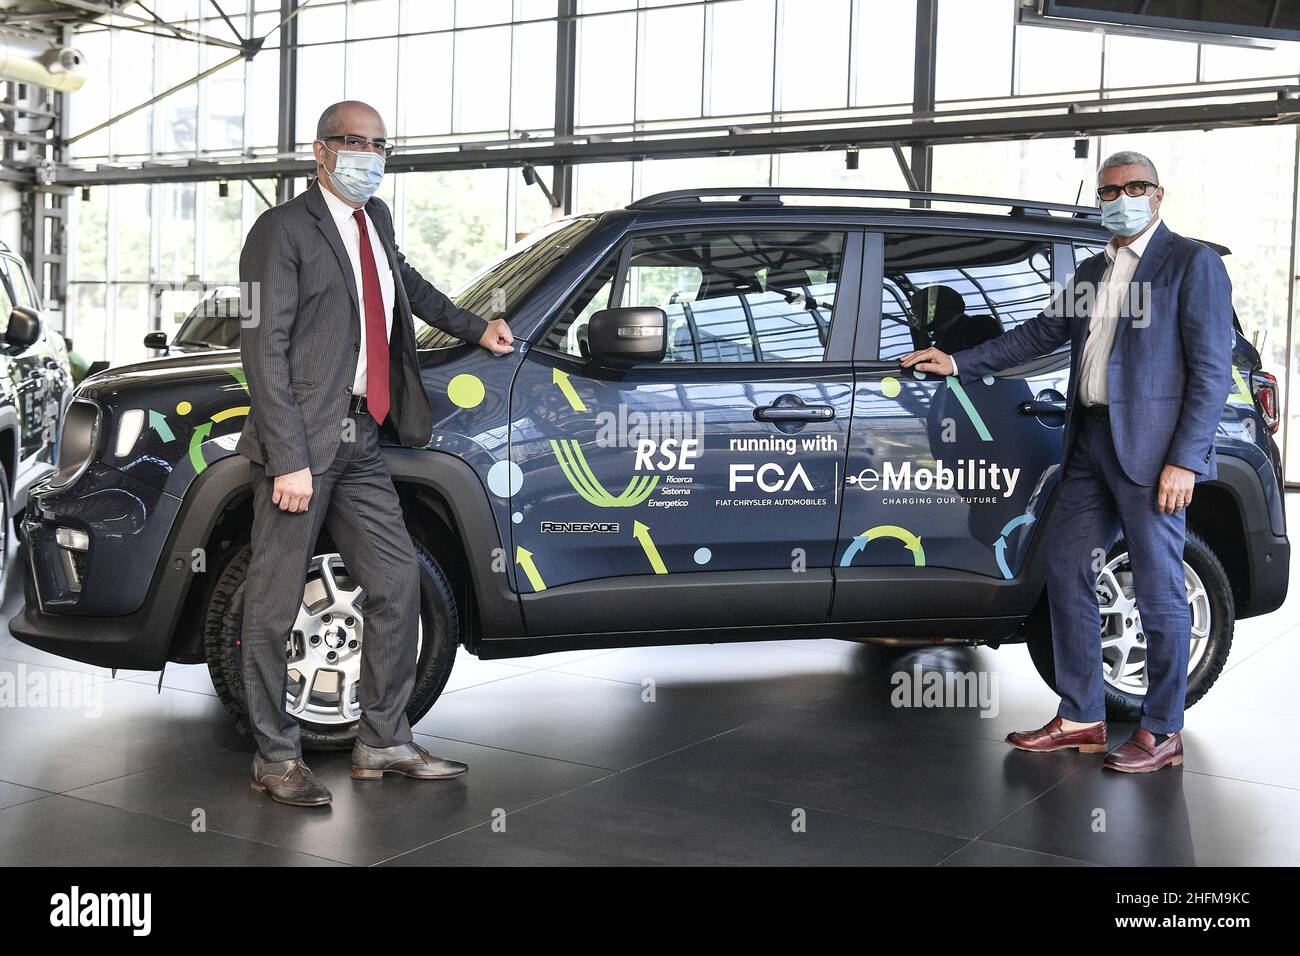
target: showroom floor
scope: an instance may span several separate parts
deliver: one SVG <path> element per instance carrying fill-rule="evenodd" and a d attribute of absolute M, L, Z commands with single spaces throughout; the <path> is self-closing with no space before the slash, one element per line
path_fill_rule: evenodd
<path fill-rule="evenodd" d="M 641 864 L 1184 865 L 1295 864 L 1300 858 L 1300 769 L 1289 727 L 1300 715 L 1294 679 L 1300 668 L 1300 574 L 1294 561 L 1289 605 L 1271 615 L 1239 623 L 1228 667 L 1205 701 L 1188 712 L 1185 767 L 1139 778 L 1102 771 L 1100 756 L 1019 753 L 1001 742 L 1007 731 L 1039 725 L 1052 715 L 1055 699 L 1039 681 L 1023 648 L 893 650 L 830 640 L 569 653 L 505 662 L 482 662 L 462 652 L 444 697 L 415 729 L 423 746 L 471 764 L 468 776 L 449 782 L 352 782 L 347 754 L 309 755 L 309 762 L 335 794 L 332 809 L 282 807 L 247 788 L 251 744 L 233 731 L 202 666 L 170 666 L 159 694 L 156 674 L 111 674 L 42 654 L 0 633 L 0 673 L 22 688 L 53 677 L 65 678 L 61 707 L 7 700 L 0 737 L 0 864 Z M 997 715 L 982 718 L 977 708 L 894 708 L 891 674 L 923 669 L 995 672 Z M 3 609 L 6 621 L 20 602 L 22 565 L 14 561 Z M 1132 726 L 1111 724 L 1112 743 L 1125 740 Z M 1300 494 L 1288 500 L 1292 528 L 1300 516 Z"/>

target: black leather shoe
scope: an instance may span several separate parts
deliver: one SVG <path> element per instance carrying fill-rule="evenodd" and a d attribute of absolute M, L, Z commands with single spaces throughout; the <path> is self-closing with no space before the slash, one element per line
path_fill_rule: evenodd
<path fill-rule="evenodd" d="M 274 762 L 264 761 L 259 752 L 254 758 L 251 788 L 258 792 L 268 792 L 275 801 L 293 806 L 325 806 L 331 804 L 332 796 L 326 787 L 318 782 L 301 757 Z"/>
<path fill-rule="evenodd" d="M 356 779 L 379 779 L 386 773 L 395 773 L 422 780 L 451 778 L 464 774 L 468 768 L 465 763 L 434 756 L 413 742 L 385 748 L 372 747 L 357 739 L 352 754 L 352 776 Z"/>

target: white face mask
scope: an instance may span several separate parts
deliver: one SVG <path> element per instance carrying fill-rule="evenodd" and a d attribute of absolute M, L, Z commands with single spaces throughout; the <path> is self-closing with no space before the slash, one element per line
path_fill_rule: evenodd
<path fill-rule="evenodd" d="M 1130 237 L 1138 234 L 1148 225 L 1154 214 L 1148 196 L 1131 197 L 1123 192 L 1115 199 L 1102 204 L 1102 223 L 1111 232 L 1123 237 Z"/>
<path fill-rule="evenodd" d="M 333 172 L 322 165 L 334 186 L 341 196 L 351 202 L 364 203 L 376 193 L 382 181 L 386 164 L 385 157 L 381 154 L 369 151 L 336 151 L 325 148 L 336 155 L 336 166 Z"/>

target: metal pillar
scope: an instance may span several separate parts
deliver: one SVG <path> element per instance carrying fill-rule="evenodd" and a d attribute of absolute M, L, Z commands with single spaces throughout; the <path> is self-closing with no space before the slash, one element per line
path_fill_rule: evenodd
<path fill-rule="evenodd" d="M 933 113 L 935 105 L 936 47 L 937 38 L 938 0 L 916 0 L 916 8 L 913 113 L 927 115 Z M 932 145 L 927 141 L 912 144 L 911 155 L 912 188 L 924 191 L 932 191 Z M 924 201 L 916 200 L 912 205 L 925 205 Z"/>
<path fill-rule="evenodd" d="M 281 40 L 279 66 L 279 114 L 277 150 L 283 157 L 294 153 L 296 141 L 297 107 L 297 63 L 298 33 L 297 0 L 281 0 Z M 294 183 L 290 175 L 279 175 L 276 182 L 276 204 L 285 202 L 293 197 Z"/>
<path fill-rule="evenodd" d="M 62 330 L 67 290 L 67 199 L 73 190 L 70 186 L 53 184 L 55 168 L 65 164 L 64 123 L 68 96 L 39 85 L 10 82 L 5 100 L 10 130 L 5 138 L 3 160 L 35 167 L 34 182 L 21 186 L 21 226 L 20 253 L 29 265 L 48 319 L 56 318 L 56 326 Z M 71 27 L 64 27 L 62 44 L 71 45 Z"/>
<path fill-rule="evenodd" d="M 558 137 L 572 137 L 575 125 L 576 101 L 576 26 L 577 0 L 557 0 L 557 16 L 554 135 Z M 569 161 L 555 163 L 553 169 L 552 190 L 555 205 L 561 209 L 563 215 L 573 214 L 573 181 L 574 165 Z"/>

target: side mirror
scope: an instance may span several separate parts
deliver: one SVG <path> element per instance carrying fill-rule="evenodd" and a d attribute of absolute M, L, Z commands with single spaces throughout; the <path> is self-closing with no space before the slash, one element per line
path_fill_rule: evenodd
<path fill-rule="evenodd" d="M 660 362 L 665 355 L 667 318 L 664 310 L 657 307 L 625 307 L 598 311 L 591 316 L 587 327 L 588 343 L 592 360 L 600 363 L 619 366 Z"/>
<path fill-rule="evenodd" d="M 41 323 L 39 315 L 33 310 L 22 307 L 15 307 L 11 312 L 5 334 L 5 342 L 9 345 L 24 349 L 31 347 L 41 338 Z"/>
<path fill-rule="evenodd" d="M 146 348 L 160 350 L 164 350 L 168 348 L 168 338 L 165 332 L 158 331 L 154 331 L 146 334 L 143 341 Z"/>

